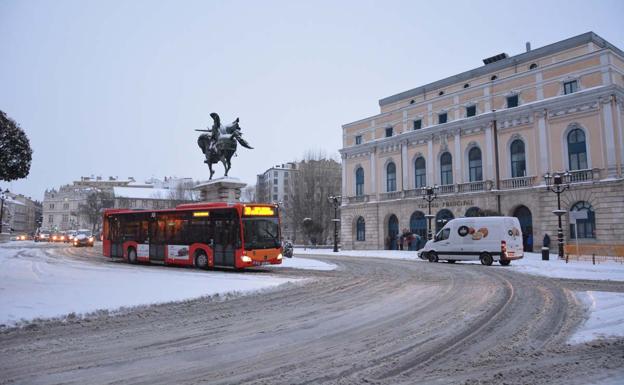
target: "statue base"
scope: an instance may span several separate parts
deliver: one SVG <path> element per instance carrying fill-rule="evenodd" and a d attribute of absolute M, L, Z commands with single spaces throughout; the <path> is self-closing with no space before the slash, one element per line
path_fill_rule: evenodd
<path fill-rule="evenodd" d="M 241 182 L 238 178 L 226 177 L 216 179 L 197 185 L 192 189 L 200 192 L 200 200 L 206 202 L 240 202 L 241 190 L 247 183 Z"/>

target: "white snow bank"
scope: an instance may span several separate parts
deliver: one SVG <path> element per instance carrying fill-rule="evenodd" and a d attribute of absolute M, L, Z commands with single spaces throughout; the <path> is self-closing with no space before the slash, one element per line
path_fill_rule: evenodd
<path fill-rule="evenodd" d="M 579 330 L 570 338 L 570 342 L 575 343 L 580 343 L 593 340 L 598 338 L 619 337 L 624 336 L 624 293 L 618 293 L 594 291 L 576 293 L 578 296 L 590 309 L 590 314 L 589 318 Z"/>
<path fill-rule="evenodd" d="M 512 262 L 512 266 L 515 271 L 536 275 L 558 278 L 576 279 L 599 280 L 624 281 L 624 263 L 612 262 L 605 262 L 594 265 L 589 261 L 571 261 L 566 264 L 565 260 L 559 260 L 557 254 L 550 254 L 550 261 L 541 261 L 541 254 L 535 253 L 525 253 L 524 259 Z"/>
<path fill-rule="evenodd" d="M 513 260 L 510 266 L 504 268 L 513 271 L 536 275 L 558 278 L 600 280 L 624 281 L 624 263 L 612 262 L 604 262 L 594 265 L 588 261 L 571 261 L 566 264 L 564 260 L 559 260 L 556 254 L 550 254 L 550 261 L 542 261 L 540 253 L 525 253 L 524 258 L 519 260 Z M 296 248 L 294 255 L 334 255 L 358 257 L 367 257 L 397 259 L 423 261 L 417 257 L 417 252 L 413 251 L 381 250 L 350 250 L 333 253 L 331 249 L 306 249 Z M 479 261 L 460 261 L 457 263 L 474 263 L 479 264 Z"/>
<path fill-rule="evenodd" d="M 312 259 L 308 258 L 284 258 L 281 265 L 267 265 L 273 268 L 284 267 L 301 269 L 314 270 L 321 270 L 325 271 L 332 270 L 336 269 L 336 265 Z"/>
<path fill-rule="evenodd" d="M 130 265 L 119 263 L 94 263 L 74 260 L 61 256 L 58 249 L 0 247 L 0 324 L 12 325 L 21 320 L 61 316 L 71 313 L 87 313 L 102 309 L 113 309 L 182 300 L 217 294 L 255 291 L 276 286 L 296 279 L 277 278 L 269 275 L 239 273 L 226 271 L 220 272 L 210 272 L 192 269 L 156 266 Z"/>

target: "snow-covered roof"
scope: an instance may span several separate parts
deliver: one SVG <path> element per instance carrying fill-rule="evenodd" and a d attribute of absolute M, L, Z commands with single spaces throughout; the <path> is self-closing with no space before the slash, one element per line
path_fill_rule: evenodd
<path fill-rule="evenodd" d="M 166 189 L 142 187 L 113 187 L 114 195 L 115 198 L 147 199 L 169 199 L 171 194 L 174 190 Z"/>

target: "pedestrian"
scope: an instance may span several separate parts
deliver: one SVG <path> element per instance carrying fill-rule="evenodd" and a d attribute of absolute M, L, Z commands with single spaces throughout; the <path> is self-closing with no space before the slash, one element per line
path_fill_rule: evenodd
<path fill-rule="evenodd" d="M 402 234 L 399 239 L 399 249 L 402 251 L 404 248 L 405 236 Z"/>
<path fill-rule="evenodd" d="M 543 242 L 543 247 L 549 248 L 550 247 L 550 243 L 551 241 L 549 236 L 547 233 L 544 235 Z"/>
<path fill-rule="evenodd" d="M 533 238 L 532 234 L 529 234 L 527 240 L 527 248 L 529 252 L 532 252 L 533 250 Z"/>

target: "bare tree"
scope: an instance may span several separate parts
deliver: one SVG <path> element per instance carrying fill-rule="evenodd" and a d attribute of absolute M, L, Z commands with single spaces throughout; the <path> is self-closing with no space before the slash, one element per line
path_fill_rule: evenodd
<path fill-rule="evenodd" d="M 249 186 L 244 187 L 241 192 L 241 201 L 246 202 L 256 202 L 256 186 L 249 185 Z"/>
<path fill-rule="evenodd" d="M 103 209 L 113 207 L 113 198 L 110 192 L 101 190 L 97 190 L 92 192 L 87 196 L 86 203 L 79 205 L 78 213 L 86 219 L 88 223 L 92 225 L 92 232 L 100 229 L 102 224 L 102 215 Z"/>
<path fill-rule="evenodd" d="M 175 204 L 177 204 L 192 201 L 194 200 L 193 187 L 197 184 L 191 181 L 181 182 L 181 183 L 177 184 L 175 188 L 170 190 L 168 198 L 176 202 Z"/>
<path fill-rule="evenodd" d="M 334 213 L 333 206 L 328 200 L 328 196 L 341 194 L 341 164 L 335 160 L 327 157 L 325 153 L 321 151 L 316 152 L 308 151 L 302 161 L 297 163 L 297 171 L 293 176 L 289 197 L 284 209 L 284 215 L 294 228 L 295 234 L 305 232 L 307 236 L 307 241 L 323 244 L 327 244 L 329 235 L 333 233 L 333 225 L 332 221 Z M 308 219 L 304 227 L 304 219 Z"/>

